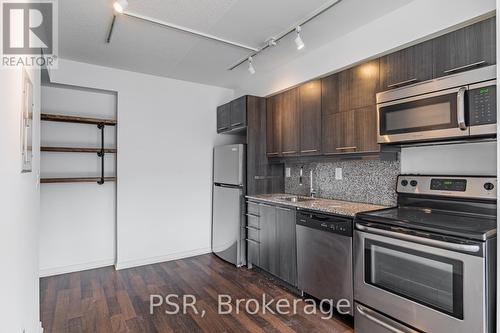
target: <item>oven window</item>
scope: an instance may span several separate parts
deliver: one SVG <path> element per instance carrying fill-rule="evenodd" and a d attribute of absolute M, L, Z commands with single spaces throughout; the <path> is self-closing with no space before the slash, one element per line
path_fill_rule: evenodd
<path fill-rule="evenodd" d="M 413 301 L 450 315 L 459 319 L 463 319 L 463 262 L 409 249 L 366 239 L 365 244 L 365 282 Z"/>
<path fill-rule="evenodd" d="M 457 127 L 456 106 L 456 93 L 427 98 L 425 98 L 414 101 L 387 106 L 379 108 L 380 116 L 380 135 L 406 133 L 453 128 Z"/>

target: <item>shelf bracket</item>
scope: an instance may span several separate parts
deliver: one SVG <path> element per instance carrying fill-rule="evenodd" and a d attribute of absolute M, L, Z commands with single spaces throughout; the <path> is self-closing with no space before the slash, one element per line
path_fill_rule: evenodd
<path fill-rule="evenodd" d="M 105 128 L 105 123 L 101 123 L 97 125 L 98 128 L 101 132 L 101 151 L 96 154 L 101 158 L 101 177 L 97 182 L 99 185 L 103 185 L 105 182 L 104 174 L 105 162 L 105 157 L 104 142 L 105 132 L 104 134 Z"/>

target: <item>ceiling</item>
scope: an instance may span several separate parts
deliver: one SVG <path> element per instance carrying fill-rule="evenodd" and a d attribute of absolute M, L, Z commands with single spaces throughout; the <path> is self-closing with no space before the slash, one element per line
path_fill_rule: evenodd
<path fill-rule="evenodd" d="M 110 45 L 105 42 L 112 16 L 112 0 L 65 0 L 59 2 L 59 49 L 61 58 L 128 70 L 224 87 L 233 88 L 250 75 L 245 64 L 232 71 L 226 69 L 249 55 L 249 51 L 173 30 L 125 16 L 118 16 Z M 129 11 L 187 27 L 255 47 L 263 46 L 264 41 L 283 32 L 333 0 L 251 0 L 129 0 Z M 344 0 L 303 27 L 302 34 L 306 47 L 299 52 L 295 48 L 292 35 L 280 41 L 277 47 L 268 49 L 255 57 L 254 62 L 257 72 L 272 70 L 329 42 L 412 1 L 408 0 Z"/>

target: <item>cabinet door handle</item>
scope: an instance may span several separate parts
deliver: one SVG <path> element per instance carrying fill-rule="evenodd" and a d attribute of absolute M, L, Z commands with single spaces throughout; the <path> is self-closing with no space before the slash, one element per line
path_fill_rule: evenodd
<path fill-rule="evenodd" d="M 345 150 L 354 149 L 354 150 L 358 148 L 355 146 L 349 146 L 347 147 L 337 147 L 336 150 L 341 150 L 339 151 Z"/>
<path fill-rule="evenodd" d="M 227 126 L 225 127 L 217 128 L 218 131 L 221 131 L 229 129 L 229 127 Z"/>
<path fill-rule="evenodd" d="M 401 86 L 409 84 L 415 82 L 419 81 L 418 80 L 417 78 L 414 78 L 407 80 L 391 84 L 386 87 L 391 88 L 392 88 Z"/>
<path fill-rule="evenodd" d="M 259 218 L 259 215 L 248 213 L 244 214 L 249 217 Z"/>
<path fill-rule="evenodd" d="M 292 211 L 292 209 L 281 207 L 277 206 L 276 208 L 280 210 L 287 211 Z"/>
<path fill-rule="evenodd" d="M 232 124 L 232 126 L 236 126 L 243 125 L 243 122 L 240 122 Z"/>
<path fill-rule="evenodd" d="M 253 240 L 247 238 L 246 241 L 252 243 L 259 245 L 260 243 L 260 242 Z"/>
<path fill-rule="evenodd" d="M 271 156 L 275 156 L 280 154 L 276 152 L 272 153 L 267 153 L 267 155 Z"/>
<path fill-rule="evenodd" d="M 486 63 L 485 59 L 481 61 L 477 62 L 462 66 L 457 67 L 450 69 L 444 71 L 445 74 L 448 74 L 474 67 L 480 66 Z"/>
<path fill-rule="evenodd" d="M 294 154 L 298 152 L 296 151 L 284 151 L 286 152 L 282 152 L 282 154 Z"/>
<path fill-rule="evenodd" d="M 306 153 L 315 152 L 319 151 L 316 149 L 312 149 L 310 150 L 301 150 L 301 153 Z"/>
<path fill-rule="evenodd" d="M 250 226 L 246 226 L 246 229 L 257 231 L 261 230 L 260 229 L 260 228 Z"/>

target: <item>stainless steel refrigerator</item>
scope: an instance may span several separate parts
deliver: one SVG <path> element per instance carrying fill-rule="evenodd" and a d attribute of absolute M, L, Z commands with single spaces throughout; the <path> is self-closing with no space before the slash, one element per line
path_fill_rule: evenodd
<path fill-rule="evenodd" d="M 212 250 L 214 254 L 227 261 L 239 267 L 246 264 L 245 231 L 244 206 L 244 202 L 246 171 L 246 146 L 241 144 L 228 145 L 214 147 L 213 197 L 212 236 Z"/>

